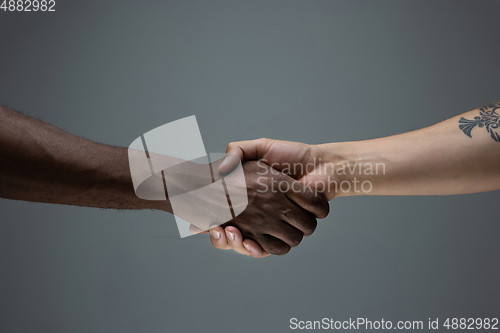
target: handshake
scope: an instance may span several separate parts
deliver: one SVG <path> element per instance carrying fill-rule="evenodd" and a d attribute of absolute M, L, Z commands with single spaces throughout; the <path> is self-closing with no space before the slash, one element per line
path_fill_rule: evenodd
<path fill-rule="evenodd" d="M 309 236 L 316 230 L 317 218 L 325 218 L 329 212 L 328 200 L 334 197 L 334 193 L 325 191 L 332 179 L 328 180 L 329 176 L 321 172 L 320 151 L 317 146 L 311 146 L 307 144 L 266 139 L 259 139 L 251 141 L 235 142 L 228 145 L 226 158 L 217 167 L 218 172 L 224 175 L 236 168 L 242 162 L 248 194 L 248 206 L 241 214 L 220 226 L 213 226 L 209 231 L 212 244 L 218 249 L 232 249 L 241 254 L 261 258 L 271 254 L 283 255 L 289 252 L 291 248 L 299 245 L 304 236 Z M 190 230 L 194 233 L 201 232 L 198 228 L 192 225 Z"/>
<path fill-rule="evenodd" d="M 500 103 L 493 103 L 420 130 L 371 140 L 327 143 L 319 145 L 264 139 L 231 143 L 220 159 L 212 154 L 207 156 L 195 117 L 188 117 L 159 127 L 135 140 L 128 149 L 101 144 L 71 135 L 50 125 L 0 106 L 0 198 L 88 207 L 123 209 L 158 209 L 174 214 L 182 235 L 209 232 L 213 246 L 222 249 L 233 249 L 239 253 L 259 258 L 272 254 L 283 255 L 313 233 L 317 225 L 317 218 L 325 218 L 329 211 L 328 201 L 343 196 L 372 195 L 451 195 L 500 190 Z"/>
<path fill-rule="evenodd" d="M 158 137 L 156 129 L 136 140 L 129 149 L 129 161 L 135 193 L 141 199 L 162 201 L 153 207 L 167 211 L 192 224 L 187 229 L 193 233 L 209 233 L 213 246 L 222 249 L 233 249 L 239 253 L 259 258 L 272 254 L 283 255 L 299 244 L 305 236 L 312 235 L 317 225 L 317 218 L 325 218 L 329 211 L 328 201 L 338 197 L 364 195 L 450 195 L 500 190 L 500 151 L 497 146 L 500 141 L 500 103 L 494 103 L 417 131 L 371 140 L 310 145 L 302 143 L 265 139 L 229 143 L 224 158 L 208 164 L 194 163 L 202 156 L 207 157 L 194 116 L 181 120 L 186 127 L 176 122 L 162 126 L 163 133 L 169 133 L 170 137 Z M 168 151 L 164 150 L 165 142 L 181 142 Z M 149 150 L 145 145 L 150 142 L 156 142 L 156 146 Z"/>
<path fill-rule="evenodd" d="M 225 157 L 208 164 L 195 163 L 196 160 L 186 161 L 187 157 L 171 151 L 158 154 L 158 150 L 149 148 L 146 134 L 144 140 L 134 142 L 129 149 L 129 160 L 136 194 L 145 200 L 166 200 L 165 210 L 174 214 L 177 220 L 190 222 L 189 230 L 191 234 L 209 233 L 213 246 L 222 249 L 232 249 L 239 253 L 259 258 L 271 255 L 283 255 L 301 243 L 304 236 L 309 236 L 316 230 L 317 218 L 325 218 L 329 212 L 328 200 L 332 199 L 336 193 L 330 187 L 333 179 L 330 174 L 326 174 L 321 149 L 317 146 L 312 146 L 301 143 L 262 139 L 232 143 L 228 145 Z M 147 154 L 149 164 L 140 160 L 142 143 Z M 227 209 L 226 204 L 230 207 L 230 213 L 224 213 Z"/>
<path fill-rule="evenodd" d="M 207 154 L 195 117 L 191 116 L 166 124 L 146 133 L 131 144 L 128 153 L 130 170 L 136 195 L 141 199 L 166 202 L 162 209 L 174 214 L 182 238 L 194 234 L 209 233 L 214 246 L 221 249 L 233 249 L 239 253 L 260 258 L 271 254 L 284 255 L 301 242 L 304 236 L 309 236 L 316 230 L 317 218 L 325 218 L 329 212 L 328 201 L 335 196 L 338 179 L 331 172 L 336 166 L 326 167 L 326 154 L 320 147 L 300 143 L 262 139 L 232 143 L 227 146 L 226 154 Z"/>

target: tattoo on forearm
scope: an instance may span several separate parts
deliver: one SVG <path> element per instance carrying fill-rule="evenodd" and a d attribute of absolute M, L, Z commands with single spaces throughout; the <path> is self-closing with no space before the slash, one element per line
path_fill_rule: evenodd
<path fill-rule="evenodd" d="M 480 108 L 480 115 L 473 118 L 473 120 L 465 119 L 463 116 L 459 121 L 459 127 L 467 136 L 472 137 L 471 132 L 476 126 L 481 127 L 485 127 L 488 132 L 495 141 L 500 142 L 500 115 L 496 112 L 500 112 L 500 102 L 497 102 Z"/>

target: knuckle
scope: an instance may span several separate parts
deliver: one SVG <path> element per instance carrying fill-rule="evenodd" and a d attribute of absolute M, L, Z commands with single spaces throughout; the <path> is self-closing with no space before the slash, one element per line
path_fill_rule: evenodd
<path fill-rule="evenodd" d="M 306 197 L 311 207 L 317 207 L 321 205 L 321 201 L 319 197 L 315 191 L 309 190 L 307 193 Z"/>
<path fill-rule="evenodd" d="M 236 142 L 230 142 L 227 146 L 226 152 L 230 151 L 231 150 L 237 145 Z"/>
<path fill-rule="evenodd" d="M 322 194 L 316 192 L 310 191 L 307 195 L 307 199 L 310 206 L 312 210 L 316 212 L 318 218 L 324 218 L 328 215 L 329 211 L 329 205 L 325 198 L 324 198 Z"/>
<path fill-rule="evenodd" d="M 310 236 L 316 230 L 317 226 L 317 220 L 316 218 L 312 218 L 307 220 L 304 226 L 304 230 L 303 231 L 305 236 Z"/>
<path fill-rule="evenodd" d="M 292 214 L 292 210 L 288 208 L 289 209 L 284 209 L 281 213 L 281 215 L 282 219 L 287 220 L 288 217 Z"/>
<path fill-rule="evenodd" d="M 304 187 L 303 190 L 302 195 L 304 199 L 309 207 L 314 207 L 315 204 L 317 199 L 315 198 L 314 191 L 313 191 L 308 187 Z"/>
<path fill-rule="evenodd" d="M 266 149 L 267 150 L 274 140 L 267 138 L 260 138 L 255 140 L 258 146 L 259 146 Z"/>
<path fill-rule="evenodd" d="M 290 241 L 290 245 L 291 247 L 295 247 L 299 245 L 300 244 L 302 240 L 304 235 L 301 233 L 297 233 L 291 237 Z"/>
<path fill-rule="evenodd" d="M 284 243 L 281 245 L 275 245 L 271 246 L 268 252 L 274 255 L 278 255 L 278 256 L 287 254 L 290 251 L 291 247 Z"/>

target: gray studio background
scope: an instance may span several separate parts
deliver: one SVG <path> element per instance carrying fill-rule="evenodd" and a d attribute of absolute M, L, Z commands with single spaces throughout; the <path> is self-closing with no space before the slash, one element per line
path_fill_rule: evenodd
<path fill-rule="evenodd" d="M 229 141 L 267 137 L 312 143 L 367 139 L 399 133 L 424 127 L 500 98 L 499 23 L 500 1 L 56 1 L 56 13 L 0 13 L 0 102 L 80 136 L 112 145 L 128 146 L 139 135 L 162 124 L 196 114 L 208 152 L 223 152 Z M 366 318 L 373 320 L 423 320 L 452 317 L 500 317 L 500 281 L 499 206 L 500 192 L 449 197 L 354 197 L 331 201 L 331 216 L 320 222 L 317 232 L 285 256 L 257 260 L 213 248 L 207 237 L 180 238 L 172 215 L 151 211 L 119 211 L 49 205 L 0 200 L 0 332 L 287 332 L 291 316 L 303 320 Z"/>

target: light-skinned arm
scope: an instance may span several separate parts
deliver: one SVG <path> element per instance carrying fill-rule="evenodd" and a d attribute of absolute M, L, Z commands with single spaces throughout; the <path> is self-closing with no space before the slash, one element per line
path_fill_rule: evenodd
<path fill-rule="evenodd" d="M 314 188 L 323 194 L 329 200 L 345 196 L 370 195 L 450 195 L 491 191 L 500 189 L 500 103 L 495 103 L 476 109 L 426 128 L 411 132 L 377 139 L 353 142 L 341 142 L 316 145 L 266 139 L 230 143 L 226 152 L 237 156 L 242 160 L 262 160 L 277 169 Z M 229 159 L 218 168 L 222 172 L 226 172 L 232 168 L 235 159 Z"/>

